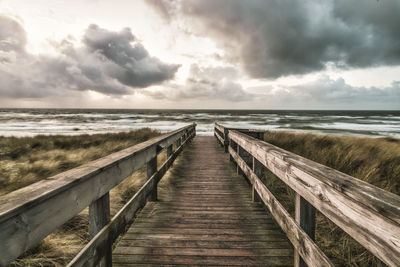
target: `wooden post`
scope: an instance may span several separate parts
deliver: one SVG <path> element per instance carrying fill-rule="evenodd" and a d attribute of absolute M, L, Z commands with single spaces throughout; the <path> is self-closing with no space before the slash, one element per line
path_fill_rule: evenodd
<path fill-rule="evenodd" d="M 240 146 L 241 145 L 237 144 L 237 152 L 238 156 L 242 157 L 240 156 L 242 156 L 240 152 L 241 151 Z M 237 174 L 242 175 L 242 174 L 239 164 L 236 164 L 237 170 Z"/>
<path fill-rule="evenodd" d="M 260 141 L 264 141 L 264 132 L 259 132 L 258 135 L 257 139 L 262 140 Z"/>
<path fill-rule="evenodd" d="M 147 164 L 147 179 L 149 179 L 151 178 L 153 174 L 157 172 L 157 154 L 155 157 L 150 160 Z M 157 184 L 154 189 L 149 195 L 149 201 L 156 201 L 157 199 Z"/>
<path fill-rule="evenodd" d="M 176 144 L 177 148 L 180 147 L 181 143 L 181 137 L 177 140 Z"/>
<path fill-rule="evenodd" d="M 228 146 L 229 146 L 233 149 L 234 148 L 233 145 L 234 144 L 232 140 L 229 140 L 229 142 Z M 229 156 L 230 162 L 234 162 L 232 155 L 229 153 Z"/>
<path fill-rule="evenodd" d="M 110 221 L 110 206 L 109 191 L 107 193 L 89 205 L 89 231 L 91 240 L 104 226 L 106 226 Z M 100 248 L 100 251 L 104 254 L 98 266 L 105 267 L 112 265 L 112 242 L 107 242 L 103 248 Z"/>
<path fill-rule="evenodd" d="M 300 226 L 309 236 L 314 242 L 315 238 L 315 208 L 296 192 L 295 207 L 295 217 L 296 221 Z M 295 250 L 294 257 L 294 267 L 306 267 L 307 265 Z"/>
<path fill-rule="evenodd" d="M 167 158 L 169 158 L 173 153 L 173 145 L 171 145 L 167 147 Z"/>
<path fill-rule="evenodd" d="M 229 143 L 229 130 L 226 128 L 224 128 L 224 143 L 225 153 L 229 152 L 228 151 Z"/>
<path fill-rule="evenodd" d="M 253 161 L 252 163 L 253 171 L 258 177 L 258 178 L 262 179 L 263 166 L 258 160 L 253 157 L 252 156 Z M 253 202 L 261 202 L 261 198 L 260 197 L 255 189 L 254 183 L 252 186 L 252 198 Z"/>

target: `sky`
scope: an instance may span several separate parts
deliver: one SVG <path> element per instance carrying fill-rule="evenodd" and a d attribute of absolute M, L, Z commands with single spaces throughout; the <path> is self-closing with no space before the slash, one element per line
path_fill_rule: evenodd
<path fill-rule="evenodd" d="M 168 0 L 68 0 L 0 0 L 0 107 L 77 108 L 152 108 L 199 109 L 400 109 L 400 0 Z"/>

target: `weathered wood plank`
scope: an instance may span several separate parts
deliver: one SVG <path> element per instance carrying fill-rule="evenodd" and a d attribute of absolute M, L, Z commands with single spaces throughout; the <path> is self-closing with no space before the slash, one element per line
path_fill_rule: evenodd
<path fill-rule="evenodd" d="M 199 240 L 208 241 L 206 240 L 223 242 L 228 241 L 254 241 L 256 240 L 260 242 L 281 241 L 286 240 L 285 235 L 277 231 L 276 230 L 274 234 L 260 235 L 239 234 L 231 235 L 220 235 L 216 234 L 212 235 L 198 234 L 160 234 L 132 234 L 128 233 L 123 236 L 123 240 L 134 239 L 157 240 L 163 239 L 174 240 Z"/>
<path fill-rule="evenodd" d="M 237 143 L 252 155 L 317 209 L 371 252 L 387 264 L 391 266 L 397 266 L 400 261 L 400 197 L 391 193 L 355 178 L 272 145 L 234 131 L 229 131 L 230 138 Z"/>
<path fill-rule="evenodd" d="M 290 257 L 293 250 L 286 248 L 271 248 L 267 249 L 261 248 L 262 249 L 253 248 L 249 249 L 243 248 L 238 249 L 234 248 L 225 249 L 223 248 L 185 248 L 177 249 L 173 248 L 157 247 L 147 247 L 135 246 L 129 247 L 123 246 L 119 246 L 113 251 L 114 255 L 165 255 L 188 256 L 200 256 L 204 255 L 211 256 L 247 256 L 251 257 L 264 256 L 276 257 L 277 256 Z"/>
<path fill-rule="evenodd" d="M 333 265 L 323 252 L 319 248 L 313 241 L 300 227 L 296 222 L 273 195 L 243 160 L 232 148 L 229 148 L 229 152 L 241 168 L 245 175 L 252 178 L 254 187 L 260 197 L 289 239 L 298 253 L 302 256 L 306 263 L 312 266 L 333 266 Z"/>
<path fill-rule="evenodd" d="M 275 248 L 291 248 L 288 242 L 279 240 L 277 241 L 262 242 L 258 241 L 222 241 L 198 240 L 174 240 L 162 239 L 156 240 L 134 239 L 124 239 L 119 242 L 118 245 L 120 247 L 139 246 L 146 247 L 151 247 L 158 248 L 156 247 L 171 248 L 226 248 L 224 249 L 234 248 L 238 249 L 245 248 L 260 248 L 264 249 Z"/>
<path fill-rule="evenodd" d="M 114 263 L 117 267 L 119 263 L 120 264 L 128 264 L 127 267 L 131 264 L 139 263 L 144 264 L 158 264 L 163 266 L 174 263 L 172 264 L 184 265 L 188 266 L 193 265 L 213 265 L 236 266 L 249 266 L 253 265 L 258 266 L 293 266 L 292 257 L 281 257 L 283 256 L 275 257 L 264 256 L 256 257 L 243 257 L 227 256 L 223 257 L 217 256 L 197 256 L 175 255 L 121 255 L 117 254 L 115 257 Z"/>

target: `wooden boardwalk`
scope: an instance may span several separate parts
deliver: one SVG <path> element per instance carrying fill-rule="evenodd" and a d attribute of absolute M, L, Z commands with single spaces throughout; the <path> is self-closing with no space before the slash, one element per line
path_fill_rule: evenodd
<path fill-rule="evenodd" d="M 113 266 L 164 265 L 232 265 L 293 266 L 293 250 L 285 235 L 280 229 L 271 216 L 262 205 L 251 201 L 251 188 L 242 176 L 238 176 L 229 161 L 229 157 L 218 144 L 214 137 L 201 137 L 197 136 L 184 150 L 180 158 L 171 170 L 171 176 L 167 179 L 169 190 L 160 190 L 158 202 L 149 202 L 139 214 L 127 232 L 117 244 L 113 252 Z"/>
<path fill-rule="evenodd" d="M 67 267 L 98 266 L 122 266 L 208 265 L 307 266 L 335 266 L 315 242 L 316 215 L 318 211 L 388 266 L 400 266 L 400 197 L 387 191 L 263 141 L 263 133 L 254 129 L 228 128 L 215 122 L 214 137 L 195 137 L 197 125 L 193 123 L 175 130 L 40 181 L 0 197 L 0 266 L 7 266 L 83 210 L 89 208 L 89 228 L 90 240 L 74 258 L 68 263 Z M 146 168 L 146 181 L 130 200 L 111 218 L 110 213 L 110 190 L 141 168 Z M 291 216 L 284 207 L 261 180 L 265 168 L 294 190 L 295 217 Z M 237 164 L 238 169 L 246 178 L 238 175 L 228 157 Z M 252 203 L 251 191 L 264 204 Z M 163 151 L 168 157 L 158 157 Z M 217 141 L 225 148 L 219 147 Z"/>

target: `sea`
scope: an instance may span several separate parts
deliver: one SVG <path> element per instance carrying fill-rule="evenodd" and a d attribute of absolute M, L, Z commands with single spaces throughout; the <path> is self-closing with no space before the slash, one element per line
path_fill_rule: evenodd
<path fill-rule="evenodd" d="M 322 134 L 364 136 L 377 137 L 390 136 L 400 138 L 400 111 L 347 111 L 295 110 L 166 110 L 156 109 L 152 110 L 132 109 L 0 109 L 0 136 L 17 136 L 56 135 L 72 135 L 122 132 L 134 130 L 146 127 L 157 130 L 163 133 L 177 129 L 193 122 L 197 124 L 196 130 L 198 135 L 213 135 L 214 122 L 218 122 L 227 126 L 276 131 L 284 131 L 307 132 Z"/>

